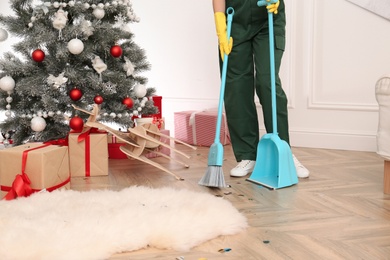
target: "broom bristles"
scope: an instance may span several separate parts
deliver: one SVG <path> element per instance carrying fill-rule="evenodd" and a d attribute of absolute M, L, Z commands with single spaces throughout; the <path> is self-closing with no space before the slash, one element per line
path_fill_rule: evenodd
<path fill-rule="evenodd" d="M 208 166 L 206 173 L 198 183 L 200 185 L 210 187 L 214 187 L 221 188 L 226 187 L 226 185 L 222 168 L 221 166 Z"/>

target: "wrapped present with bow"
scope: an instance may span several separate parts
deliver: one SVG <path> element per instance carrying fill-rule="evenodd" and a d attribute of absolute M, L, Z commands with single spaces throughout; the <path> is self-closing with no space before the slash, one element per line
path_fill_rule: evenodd
<path fill-rule="evenodd" d="M 72 177 L 108 176 L 108 149 L 107 132 L 88 125 L 88 123 L 94 123 L 99 114 L 100 109 L 98 105 L 94 104 L 92 111 L 88 111 L 73 105 L 72 105 L 75 109 L 90 115 L 84 127 L 81 132 L 71 131 L 68 136 L 69 150 L 70 171 Z"/>
<path fill-rule="evenodd" d="M 51 191 L 62 188 L 66 189 L 70 189 L 70 177 L 68 151 L 68 146 L 54 145 L 50 143 L 29 143 L 5 149 L 0 151 L 0 176 L 1 198 L 9 200 L 24 196 L 28 196 L 35 192 L 38 192 L 42 190 Z"/>
<path fill-rule="evenodd" d="M 108 153 L 107 132 L 99 130 L 96 128 L 85 128 L 83 132 L 79 133 L 74 133 L 70 132 L 68 136 L 69 150 L 70 171 L 72 177 L 79 177 L 102 176 L 108 175 Z"/>

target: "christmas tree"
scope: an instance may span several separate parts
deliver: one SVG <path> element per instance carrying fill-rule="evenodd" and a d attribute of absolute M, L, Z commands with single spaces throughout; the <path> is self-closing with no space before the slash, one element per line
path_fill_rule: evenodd
<path fill-rule="evenodd" d="M 88 111 L 98 104 L 100 111 L 98 121 L 105 123 L 112 123 L 126 130 L 134 125 L 133 118 L 141 115 L 150 115 L 158 112 L 151 97 L 155 92 L 154 88 L 146 87 L 147 79 L 140 73 L 150 69 L 145 53 L 133 40 L 134 36 L 129 27 L 133 23 L 139 21 L 132 8 L 130 0 L 93 0 L 61 1 L 11 0 L 10 5 L 15 14 L 10 16 L 0 15 L 0 23 L 7 32 L 22 39 L 13 46 L 13 50 L 5 53 L 0 60 L 0 110 L 5 110 L 6 118 L 0 124 L 0 128 L 3 133 L 14 131 L 12 138 L 15 144 L 33 141 L 47 141 L 66 137 L 71 129 L 78 129 L 89 115 L 74 109 L 73 105 Z"/>

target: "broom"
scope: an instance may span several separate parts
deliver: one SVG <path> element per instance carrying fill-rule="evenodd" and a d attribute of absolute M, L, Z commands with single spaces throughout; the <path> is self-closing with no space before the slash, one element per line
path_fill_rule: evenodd
<path fill-rule="evenodd" d="M 210 187 L 226 187 L 226 185 L 222 168 L 223 156 L 224 152 L 223 150 L 223 146 L 220 141 L 220 133 L 222 117 L 223 103 L 225 87 L 227 67 L 228 61 L 228 56 L 226 53 L 224 56 L 223 63 L 221 79 L 221 83 L 219 101 L 218 110 L 214 143 L 211 145 L 208 156 L 208 167 L 206 173 L 198 183 L 200 185 Z M 231 25 L 233 18 L 234 10 L 231 6 L 227 10 L 227 39 L 230 40 Z"/>

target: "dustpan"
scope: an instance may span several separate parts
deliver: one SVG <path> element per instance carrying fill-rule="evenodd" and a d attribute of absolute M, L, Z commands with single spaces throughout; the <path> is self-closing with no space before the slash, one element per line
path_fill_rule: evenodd
<path fill-rule="evenodd" d="M 287 142 L 281 139 L 280 138 L 277 132 L 277 122 L 276 99 L 275 67 L 274 52 L 273 13 L 268 11 L 269 31 L 270 59 L 271 83 L 272 113 L 273 132 L 263 135 L 258 144 L 256 163 L 253 171 L 251 175 L 247 180 L 254 183 L 273 189 L 277 189 L 291 186 L 298 183 L 298 179 L 290 147 Z M 277 0 L 270 0 L 270 2 L 263 0 L 258 2 L 258 6 L 264 6 L 268 4 L 272 4 L 277 2 Z"/>

